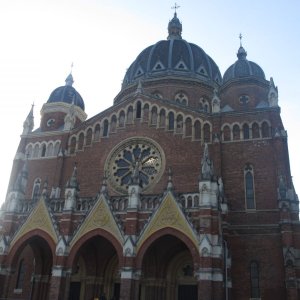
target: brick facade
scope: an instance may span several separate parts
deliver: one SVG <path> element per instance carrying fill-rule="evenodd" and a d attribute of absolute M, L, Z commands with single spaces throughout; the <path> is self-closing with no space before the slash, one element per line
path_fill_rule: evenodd
<path fill-rule="evenodd" d="M 169 24 L 177 28 L 167 40 L 152 46 L 152 50 L 143 52 L 127 71 L 122 89 L 111 107 L 85 121 L 84 105 L 61 98 L 49 101 L 43 107 L 40 128 L 35 131 L 24 129 L 14 162 L 7 197 L 1 211 L 0 228 L 0 299 L 95 299 L 105 294 L 107 299 L 135 300 L 232 299 L 282 299 L 297 300 L 300 294 L 300 225 L 298 215 L 298 199 L 293 187 L 290 171 L 286 133 L 282 123 L 273 80 L 266 80 L 260 67 L 247 60 L 244 48 L 239 48 L 238 61 L 226 71 L 223 80 L 214 62 L 201 50 L 181 39 L 180 24 L 176 14 Z M 239 65 L 250 66 L 248 71 L 238 75 Z M 68 88 L 76 97 L 76 90 L 69 83 Z M 59 87 L 59 95 L 64 95 L 64 87 Z M 167 72 L 164 68 L 173 61 Z M 154 57 L 161 57 L 157 62 L 153 62 Z"/>

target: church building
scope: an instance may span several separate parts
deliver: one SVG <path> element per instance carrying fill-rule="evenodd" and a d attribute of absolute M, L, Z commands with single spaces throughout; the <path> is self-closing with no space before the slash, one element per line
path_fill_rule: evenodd
<path fill-rule="evenodd" d="M 182 38 L 182 25 L 175 12 L 168 24 L 168 37 L 142 50 L 127 70 L 120 91 L 109 108 L 89 118 L 85 112 L 85 102 L 74 86 L 72 72 L 67 78 L 64 85 L 54 89 L 41 109 L 40 125 L 34 130 L 33 107 L 24 122 L 20 141 L 14 160 L 6 199 L 0 211 L 0 299 L 61 300 L 260 300 L 296 300 L 300 298 L 300 238 L 299 203 L 291 177 L 286 131 L 281 119 L 277 88 L 272 78 L 266 79 L 263 69 L 250 60 L 241 42 L 236 60 L 222 75 L 216 63 L 201 47 Z"/>

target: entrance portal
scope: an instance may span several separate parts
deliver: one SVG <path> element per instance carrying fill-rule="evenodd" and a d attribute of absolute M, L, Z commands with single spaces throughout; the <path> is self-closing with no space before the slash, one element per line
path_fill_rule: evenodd
<path fill-rule="evenodd" d="M 198 294 L 197 285 L 179 285 L 178 288 L 178 300 L 197 300 L 198 298 Z"/>
<path fill-rule="evenodd" d="M 99 236 L 94 236 L 85 242 L 79 249 L 73 263 L 70 281 L 69 296 L 69 300 L 81 300 L 99 298 L 100 294 L 105 294 L 107 299 L 111 299 L 114 295 L 116 300 L 119 300 L 120 288 L 120 276 L 118 271 L 119 267 L 118 259 L 116 251 L 112 243 L 103 237 Z"/>
<path fill-rule="evenodd" d="M 69 299 L 70 300 L 80 300 L 80 296 L 81 284 L 80 282 L 71 282 L 70 286 Z"/>
<path fill-rule="evenodd" d="M 142 274 L 141 287 L 140 300 L 197 300 L 198 296 L 197 287 L 197 281 L 194 276 L 193 261 L 192 255 L 186 245 L 178 238 L 172 235 L 165 235 L 154 241 L 145 253 L 142 266 Z"/>

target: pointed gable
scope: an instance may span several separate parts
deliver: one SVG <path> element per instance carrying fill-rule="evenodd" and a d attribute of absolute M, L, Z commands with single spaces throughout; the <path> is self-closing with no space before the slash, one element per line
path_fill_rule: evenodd
<path fill-rule="evenodd" d="M 123 244 L 123 237 L 120 231 L 109 207 L 103 195 L 100 196 L 94 207 L 92 209 L 76 233 L 73 239 L 70 244 L 71 247 L 82 237 L 87 233 L 91 231 L 99 228 L 105 230 L 111 234 L 119 241 L 122 246 Z"/>
<path fill-rule="evenodd" d="M 199 241 L 196 235 L 191 226 L 188 222 L 182 211 L 176 201 L 172 193 L 168 192 L 165 196 L 156 212 L 152 217 L 148 225 L 145 229 L 138 241 L 137 246 L 137 251 L 146 240 L 156 232 L 162 229 L 167 227 L 175 229 L 181 232 L 189 238 L 194 244 L 198 248 Z"/>
<path fill-rule="evenodd" d="M 52 220 L 46 205 L 45 201 L 42 197 L 38 202 L 36 206 L 16 234 L 13 239 L 10 245 L 11 248 L 16 242 L 18 240 L 23 236 L 29 232 L 33 230 L 38 229 L 43 231 L 47 233 L 52 238 L 55 243 L 56 244 L 58 240 L 57 234 Z"/>

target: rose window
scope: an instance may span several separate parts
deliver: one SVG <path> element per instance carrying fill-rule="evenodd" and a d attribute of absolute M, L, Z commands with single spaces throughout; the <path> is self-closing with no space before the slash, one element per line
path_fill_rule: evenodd
<path fill-rule="evenodd" d="M 157 182 L 160 177 L 163 170 L 162 165 L 162 150 L 160 150 L 158 145 L 151 141 L 143 139 L 132 139 L 118 146 L 112 153 L 108 162 L 109 178 L 108 178 L 114 189 L 119 192 L 127 192 L 128 186 L 132 182 L 132 178 L 136 177 L 141 188 L 145 189 L 151 186 L 155 182 Z"/>

